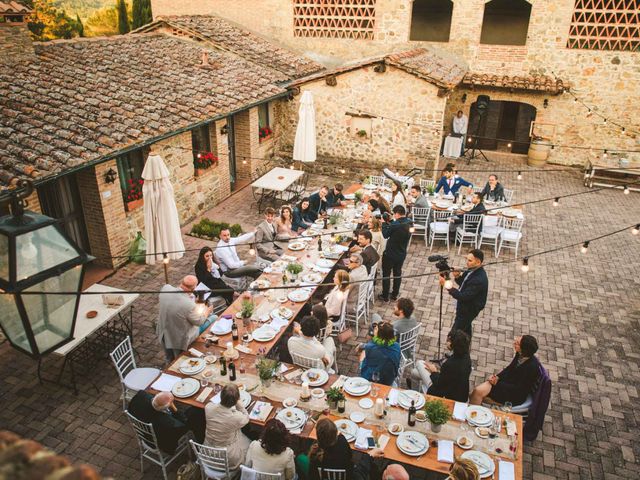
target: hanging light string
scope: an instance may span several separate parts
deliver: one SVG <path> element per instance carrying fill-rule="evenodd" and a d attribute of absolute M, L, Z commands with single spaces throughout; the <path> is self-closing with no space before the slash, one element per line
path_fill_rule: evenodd
<path fill-rule="evenodd" d="M 631 234 L 637 236 L 640 232 L 640 222 L 585 240 L 544 250 L 506 260 L 497 260 L 483 264 L 483 267 L 490 267 L 515 263 L 521 261 L 528 266 L 529 259 L 554 253 L 578 246 L 595 242 L 605 238 L 613 236 L 631 229 Z M 451 273 L 457 269 L 453 268 L 445 272 L 436 271 L 405 275 L 397 277 L 393 276 L 385 277 L 378 277 L 374 279 L 367 279 L 349 282 L 351 284 L 356 284 L 380 281 L 383 280 L 391 280 L 395 278 L 404 279 L 420 278 L 429 276 L 438 275 L 441 273 Z M 160 290 L 120 290 L 115 293 L 130 294 L 145 294 L 186 293 L 182 290 L 165 292 Z M 19 295 L 77 295 L 79 292 L 38 291 L 22 291 Z M 301 285 L 291 286 L 284 285 L 280 286 L 273 286 L 268 288 L 258 287 L 249 289 L 250 292 L 259 292 L 271 290 L 288 290 L 301 287 Z M 211 289 L 194 291 L 193 293 L 225 293 L 232 290 L 238 293 L 246 291 L 230 287 L 225 289 Z M 113 291 L 106 292 L 94 291 L 88 292 L 80 292 L 83 295 L 98 295 L 114 293 Z M 305 285 L 311 287 L 334 286 L 333 282 L 314 284 Z M 13 295 L 13 293 L 0 290 L 0 294 L 6 294 Z"/>

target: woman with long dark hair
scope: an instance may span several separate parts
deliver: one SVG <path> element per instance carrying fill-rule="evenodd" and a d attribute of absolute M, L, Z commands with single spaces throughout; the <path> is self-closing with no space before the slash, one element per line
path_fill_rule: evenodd
<path fill-rule="evenodd" d="M 256 440 L 251 443 L 247 452 L 245 466 L 264 473 L 281 474 L 283 479 L 288 480 L 292 480 L 295 476 L 295 469 L 294 452 L 289 446 L 289 433 L 285 426 L 280 420 L 273 418 L 266 423 L 261 435 L 260 440 Z"/>
<path fill-rule="evenodd" d="M 309 198 L 305 196 L 300 202 L 297 206 L 294 207 L 293 211 L 292 230 L 297 233 L 307 229 L 314 223 L 310 216 L 311 214 Z"/>
<path fill-rule="evenodd" d="M 211 248 L 207 246 L 202 248 L 199 253 L 198 259 L 195 265 L 195 273 L 198 280 L 212 290 L 219 290 L 212 293 L 213 297 L 218 296 L 225 298 L 224 299 L 228 306 L 233 302 L 233 289 L 226 284 L 221 278 L 221 271 L 219 267 L 215 262 L 213 252 Z"/>
<path fill-rule="evenodd" d="M 339 434 L 336 426 L 333 421 L 328 418 L 322 418 L 317 422 L 316 429 L 317 440 L 312 446 L 309 455 L 310 462 L 309 473 L 310 480 L 321 480 L 318 471 L 318 467 L 330 469 L 339 469 L 346 470 L 346 478 L 349 479 L 353 478 L 353 473 L 352 452 L 347 441 L 343 435 Z"/>

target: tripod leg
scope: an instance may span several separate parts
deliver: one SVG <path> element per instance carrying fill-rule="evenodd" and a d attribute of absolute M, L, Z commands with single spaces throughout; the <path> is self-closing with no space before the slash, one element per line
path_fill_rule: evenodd
<path fill-rule="evenodd" d="M 441 342 L 442 320 L 443 298 L 443 289 L 444 289 L 443 285 L 440 285 L 439 313 L 438 331 L 437 352 L 437 357 L 431 360 L 434 363 L 441 363 L 443 359 L 441 355 Z"/>

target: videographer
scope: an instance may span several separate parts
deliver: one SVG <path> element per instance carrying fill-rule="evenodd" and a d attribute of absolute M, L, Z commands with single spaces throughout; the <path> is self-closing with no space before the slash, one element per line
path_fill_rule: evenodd
<path fill-rule="evenodd" d="M 482 251 L 478 249 L 473 249 L 467 254 L 466 261 L 467 270 L 463 272 L 453 269 L 452 274 L 459 288 L 449 288 L 448 293 L 457 300 L 456 314 L 453 326 L 451 330 L 450 335 L 456 330 L 461 330 L 468 334 L 470 339 L 472 336 L 472 322 L 484 308 L 486 303 L 488 288 L 488 278 L 483 266 L 484 255 Z M 445 277 L 441 272 L 440 277 L 440 284 L 445 286 Z"/>
<path fill-rule="evenodd" d="M 385 249 L 382 258 L 383 291 L 378 297 L 381 301 L 388 302 L 390 297 L 394 302 L 398 298 L 401 284 L 402 268 L 407 252 L 407 247 L 411 235 L 410 229 L 413 224 L 411 220 L 406 217 L 406 209 L 401 205 L 396 205 L 393 209 L 393 220 L 391 220 L 391 215 L 385 212 L 383 216 L 382 235 L 387 241 Z M 393 289 L 389 298 L 390 285 L 390 281 L 389 277 L 393 270 Z"/>

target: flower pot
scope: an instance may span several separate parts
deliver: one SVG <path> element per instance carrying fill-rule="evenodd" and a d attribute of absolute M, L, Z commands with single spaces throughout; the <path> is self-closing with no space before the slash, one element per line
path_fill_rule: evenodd
<path fill-rule="evenodd" d="M 329 406 L 330 409 L 333 410 L 337 409 L 337 401 L 333 400 L 327 400 L 327 402 Z"/>
<path fill-rule="evenodd" d="M 266 379 L 261 379 L 261 383 L 263 388 L 268 388 L 271 386 L 273 379 L 274 378 L 270 378 Z"/>
<path fill-rule="evenodd" d="M 195 167 L 194 174 L 197 177 L 201 176 L 205 174 L 207 170 L 210 170 L 207 168 L 208 169 L 196 168 Z"/>
<path fill-rule="evenodd" d="M 290 272 L 287 272 L 287 276 L 290 282 L 296 282 L 298 277 L 298 274 L 294 274 Z"/>
<path fill-rule="evenodd" d="M 273 134 L 270 134 L 259 138 L 259 143 L 262 143 L 270 139 L 271 139 Z"/>
<path fill-rule="evenodd" d="M 431 428 L 432 432 L 437 433 L 441 431 L 442 427 L 442 425 L 440 424 L 435 424 L 431 423 Z"/>
<path fill-rule="evenodd" d="M 144 200 L 143 199 L 140 199 L 132 201 L 126 203 L 126 209 L 129 213 L 130 212 L 143 205 Z"/>

